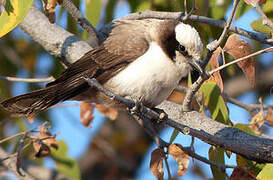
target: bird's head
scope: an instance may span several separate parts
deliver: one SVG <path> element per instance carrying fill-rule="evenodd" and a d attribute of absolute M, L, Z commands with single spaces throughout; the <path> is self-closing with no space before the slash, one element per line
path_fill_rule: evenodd
<path fill-rule="evenodd" d="M 187 24 L 181 22 L 176 25 L 175 30 L 175 36 L 176 40 L 178 43 L 176 49 L 176 57 L 175 57 L 177 62 L 184 62 L 188 63 L 191 67 L 196 69 L 199 73 L 203 72 L 199 64 L 201 59 L 203 47 L 203 45 L 199 35 L 195 28 Z"/>

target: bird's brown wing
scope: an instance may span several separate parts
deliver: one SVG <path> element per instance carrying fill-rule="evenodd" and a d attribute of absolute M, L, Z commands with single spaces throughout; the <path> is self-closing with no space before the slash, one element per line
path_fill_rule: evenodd
<path fill-rule="evenodd" d="M 146 36 L 144 27 L 143 26 L 147 27 L 147 24 L 144 24 L 139 21 L 120 21 L 115 23 L 109 35 L 109 36 L 101 46 L 88 52 L 81 58 L 65 70 L 58 79 L 46 85 L 48 87 L 59 83 L 68 82 L 66 83 L 78 81 L 80 85 L 82 82 L 81 77 L 85 76 L 97 78 L 100 81 L 105 82 L 115 74 L 126 67 L 129 63 L 133 61 L 138 57 L 144 54 L 147 50 L 149 46 L 147 39 L 143 36 Z M 102 74 L 107 73 L 104 75 Z"/>

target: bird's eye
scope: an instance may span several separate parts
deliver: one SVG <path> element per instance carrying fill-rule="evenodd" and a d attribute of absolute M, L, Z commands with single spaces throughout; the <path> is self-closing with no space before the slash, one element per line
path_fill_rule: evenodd
<path fill-rule="evenodd" d="M 180 44 L 178 44 L 177 50 L 182 54 L 185 56 L 188 56 L 188 53 L 185 47 L 186 46 L 184 46 Z"/>
<path fill-rule="evenodd" d="M 183 51 L 184 53 L 186 49 L 184 48 L 186 47 L 180 44 L 178 46 L 178 51 L 182 53 Z"/>

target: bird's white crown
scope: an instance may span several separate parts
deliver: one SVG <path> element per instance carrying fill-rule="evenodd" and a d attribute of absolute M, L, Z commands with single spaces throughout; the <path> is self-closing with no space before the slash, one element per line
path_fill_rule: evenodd
<path fill-rule="evenodd" d="M 198 56 L 200 57 L 202 53 L 203 45 L 199 35 L 195 28 L 187 24 L 181 23 L 179 23 L 175 28 L 176 40 L 182 45 L 186 47 L 186 48 L 192 56 Z"/>

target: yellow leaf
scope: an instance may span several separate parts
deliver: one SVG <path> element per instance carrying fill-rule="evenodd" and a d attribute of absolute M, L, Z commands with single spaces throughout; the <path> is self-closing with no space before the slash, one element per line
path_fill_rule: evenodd
<path fill-rule="evenodd" d="M 24 18 L 28 12 L 33 0 L 6 0 L 5 8 L 0 17 L 0 37 L 4 36 L 6 34 L 16 27 Z"/>

